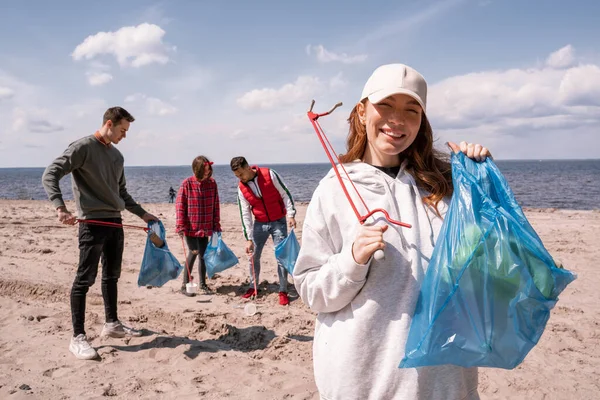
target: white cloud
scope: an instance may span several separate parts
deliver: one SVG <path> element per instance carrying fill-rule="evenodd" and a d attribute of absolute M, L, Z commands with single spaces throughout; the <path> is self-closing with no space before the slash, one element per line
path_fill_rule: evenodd
<path fill-rule="evenodd" d="M 15 95 L 14 90 L 11 89 L 7 87 L 4 87 L 0 86 L 0 100 L 3 100 L 12 98 Z"/>
<path fill-rule="evenodd" d="M 177 112 L 177 108 L 159 99 L 150 97 L 146 99 L 146 103 L 148 108 L 148 112 L 153 115 L 164 116 L 171 115 Z"/>
<path fill-rule="evenodd" d="M 312 76 L 301 76 L 293 83 L 288 83 L 277 89 L 270 88 L 256 89 L 246 93 L 237 99 L 237 104 L 244 109 L 261 109 L 265 110 L 287 105 L 293 104 L 300 101 L 306 101 L 308 104 L 312 96 L 318 92 L 322 84 L 319 78 Z"/>
<path fill-rule="evenodd" d="M 64 127 L 60 123 L 52 121 L 47 110 L 33 110 L 28 112 L 21 108 L 15 108 L 13 111 L 13 122 L 12 127 L 15 132 L 22 132 L 26 131 L 34 133 L 49 133 L 63 131 Z"/>
<path fill-rule="evenodd" d="M 27 120 L 25 111 L 21 109 L 17 108 L 13 110 L 13 122 L 12 127 L 13 131 L 18 132 L 22 131 L 26 128 L 27 124 Z"/>
<path fill-rule="evenodd" d="M 104 72 L 87 72 L 86 75 L 88 79 L 88 83 L 92 86 L 100 86 L 105 84 L 109 82 L 114 78 L 111 74 Z"/>
<path fill-rule="evenodd" d="M 448 78 L 431 86 L 428 107 L 428 113 L 436 129 L 467 130 L 478 129 L 482 132 L 488 132 L 527 135 L 533 130 L 556 129 L 568 129 L 575 132 L 579 126 L 587 126 L 600 123 L 600 67 L 596 65 L 583 65 L 562 69 L 544 67 L 480 72 Z"/>
<path fill-rule="evenodd" d="M 596 65 L 583 65 L 577 67 L 571 68 L 566 71 L 560 83 L 559 90 L 559 95 L 561 100 L 565 105 L 572 106 L 595 106 L 600 107 L 600 67 Z"/>
<path fill-rule="evenodd" d="M 129 95 L 125 97 L 124 102 L 129 103 L 131 103 L 144 99 L 145 96 L 143 94 L 137 93 L 135 94 Z"/>
<path fill-rule="evenodd" d="M 552 68 L 558 68 L 556 69 L 566 68 L 572 66 L 575 60 L 575 53 L 574 49 L 570 44 L 564 47 L 549 55 L 546 61 L 546 65 Z"/>
<path fill-rule="evenodd" d="M 177 108 L 172 105 L 157 98 L 147 96 L 143 94 L 137 93 L 132 95 L 127 96 L 124 101 L 127 103 L 140 103 L 144 104 L 146 112 L 151 115 L 156 116 L 166 116 L 174 114 L 178 111 Z"/>
<path fill-rule="evenodd" d="M 348 85 L 348 81 L 344 79 L 342 71 L 335 76 L 331 78 L 329 84 L 331 89 L 337 89 L 342 88 Z"/>
<path fill-rule="evenodd" d="M 22 78 L 14 75 L 5 71 L 0 68 L 0 99 L 13 99 L 16 105 L 23 104 L 30 106 L 40 101 L 44 96 L 44 91 L 42 88 L 29 83 Z"/>
<path fill-rule="evenodd" d="M 305 48 L 308 55 L 315 54 L 318 61 L 323 63 L 336 62 L 340 62 L 346 64 L 352 64 L 364 62 L 367 58 L 367 55 L 363 54 L 351 56 L 345 53 L 335 53 L 325 49 L 323 45 L 319 45 L 313 46 L 309 45 Z"/>
<path fill-rule="evenodd" d="M 279 131 L 279 133 L 285 136 L 289 136 L 308 132 L 312 131 L 312 127 L 306 114 L 296 114 L 287 119 L 287 123 L 280 128 L 279 129 L 275 128 L 275 132 Z"/>
<path fill-rule="evenodd" d="M 100 32 L 94 35 L 89 36 L 81 43 L 76 47 L 72 54 L 73 59 L 77 61 L 84 59 L 89 60 L 101 55 L 113 55 L 116 59 L 120 66 L 140 67 L 154 63 L 165 64 L 169 61 L 168 53 L 175 48 L 169 48 L 163 41 L 163 37 L 166 32 L 157 25 L 145 23 L 135 26 L 130 26 L 121 28 L 113 32 Z"/>

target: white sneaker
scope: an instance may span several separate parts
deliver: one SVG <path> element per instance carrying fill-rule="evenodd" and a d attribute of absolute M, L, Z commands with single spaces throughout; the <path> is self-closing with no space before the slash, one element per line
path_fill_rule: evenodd
<path fill-rule="evenodd" d="M 69 349 L 75 356 L 77 359 L 84 360 L 91 360 L 96 358 L 99 356 L 95 350 L 89 343 L 86 336 L 83 334 L 79 334 L 78 336 L 72 337 L 70 342 Z"/>
<path fill-rule="evenodd" d="M 105 323 L 101 335 L 102 337 L 123 338 L 127 336 L 134 337 L 138 337 L 142 336 L 142 331 L 134 329 L 123 325 L 119 320 L 115 322 L 109 322 Z"/>

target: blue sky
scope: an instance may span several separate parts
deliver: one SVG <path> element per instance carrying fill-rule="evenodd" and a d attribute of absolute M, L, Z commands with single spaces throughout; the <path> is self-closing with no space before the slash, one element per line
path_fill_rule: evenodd
<path fill-rule="evenodd" d="M 189 165 L 194 157 L 202 153 L 219 164 L 228 163 L 231 157 L 244 154 L 251 163 L 326 162 L 324 153 L 305 113 L 311 99 L 317 100 L 317 112 L 343 100 L 344 106 L 320 121 L 338 153 L 343 151 L 347 128 L 345 120 L 371 72 L 381 64 L 402 62 L 419 70 L 429 82 L 428 113 L 440 147 L 448 140 L 484 143 L 498 159 L 600 158 L 600 44 L 600 28 L 595 20 L 600 13 L 600 1 L 509 0 L 379 1 L 375 5 L 364 1 L 255 1 L 206 2 L 202 1 L 59 1 L 49 2 L 0 0 L 0 167 L 40 167 L 49 164 L 72 141 L 98 130 L 105 108 L 121 104 L 137 118 L 125 140 L 119 144 L 128 165 Z"/>

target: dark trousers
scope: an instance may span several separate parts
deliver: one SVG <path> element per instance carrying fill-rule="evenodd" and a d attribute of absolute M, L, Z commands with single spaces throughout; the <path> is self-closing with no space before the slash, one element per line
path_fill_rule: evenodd
<path fill-rule="evenodd" d="M 209 238 L 207 237 L 195 237 L 185 236 L 187 246 L 189 250 L 186 262 L 191 274 L 193 275 L 193 266 L 196 259 L 199 255 L 199 264 L 200 282 L 200 286 L 205 285 L 206 283 L 206 267 L 205 262 L 203 257 L 205 253 L 208 244 Z M 184 271 L 183 278 L 183 288 L 189 281 L 189 279 L 187 271 Z M 195 251 L 198 254 L 194 254 Z"/>
<path fill-rule="evenodd" d="M 86 295 L 89 289 L 95 282 L 98 271 L 99 261 L 102 260 L 102 273 L 101 288 L 104 304 L 106 322 L 114 322 L 118 321 L 117 310 L 117 300 L 118 294 L 117 283 L 121 273 L 122 258 L 124 246 L 124 233 L 122 228 L 95 225 L 80 223 L 79 228 L 79 246 L 80 252 L 78 270 L 72 288 L 70 298 L 74 336 L 85 333 L 84 325 L 85 321 Z M 107 222 L 122 223 L 121 218 L 100 219 Z"/>

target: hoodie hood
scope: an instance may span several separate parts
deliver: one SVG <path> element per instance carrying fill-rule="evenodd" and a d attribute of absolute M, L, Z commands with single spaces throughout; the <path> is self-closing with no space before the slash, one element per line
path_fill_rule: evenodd
<path fill-rule="evenodd" d="M 416 217 L 428 220 L 432 218 L 441 220 L 434 210 L 421 200 L 430 193 L 419 188 L 414 178 L 406 169 L 407 161 L 402 162 L 397 178 L 392 178 L 388 174 L 369 164 L 357 160 L 353 162 L 336 166 L 348 193 L 361 215 L 365 215 L 370 210 L 382 208 L 390 213 L 390 217 L 413 225 L 410 221 L 399 219 L 393 216 L 394 211 L 398 214 L 411 214 L 416 213 Z M 332 189 L 336 193 L 338 187 L 343 195 L 340 183 L 333 167 L 321 181 L 320 185 Z M 450 199 L 444 199 L 438 206 L 441 216 L 445 215 Z M 414 199 L 414 208 L 408 212 L 401 212 L 402 203 L 411 203 L 410 199 Z M 377 213 L 372 216 L 380 222 L 385 222 L 383 214 Z M 433 242 L 433 231 L 429 229 L 429 235 Z M 352 183 L 358 189 L 359 197 L 354 189 Z M 346 204 L 350 207 L 346 195 Z M 366 198 L 373 199 L 367 203 Z M 368 210 L 363 203 L 362 198 L 365 202 Z M 344 203 L 339 206 L 344 207 Z"/>

